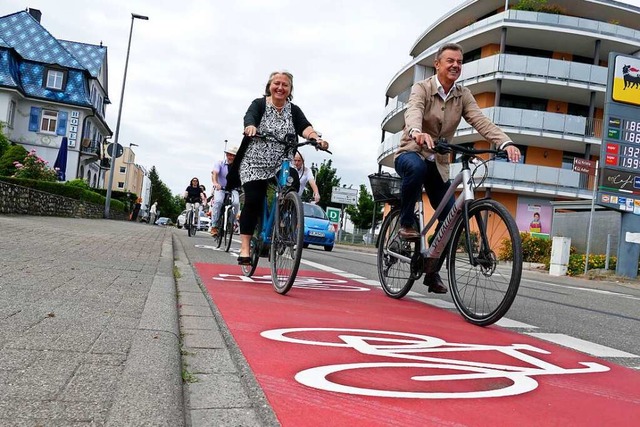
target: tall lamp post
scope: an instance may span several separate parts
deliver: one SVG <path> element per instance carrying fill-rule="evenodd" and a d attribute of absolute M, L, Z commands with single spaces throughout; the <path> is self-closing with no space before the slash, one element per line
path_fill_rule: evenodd
<path fill-rule="evenodd" d="M 131 22 L 125 66 L 118 114 L 115 135 L 115 139 L 112 148 L 112 152 L 110 168 L 110 173 L 106 196 L 104 212 L 104 217 L 109 219 L 111 196 L 115 166 L 115 162 L 117 151 L 121 118 L 125 88 L 130 49 L 132 36 L 133 24 L 135 19 L 148 20 L 147 16 L 131 13 Z"/>

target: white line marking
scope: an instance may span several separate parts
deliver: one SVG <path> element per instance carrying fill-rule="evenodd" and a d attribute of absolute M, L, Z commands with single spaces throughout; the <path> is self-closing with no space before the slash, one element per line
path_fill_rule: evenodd
<path fill-rule="evenodd" d="M 598 357 L 613 357 L 636 358 L 640 356 L 622 351 L 611 348 L 562 334 L 546 333 L 525 333 L 528 335 L 547 341 L 551 342 L 576 350 Z"/>
<path fill-rule="evenodd" d="M 537 329 L 538 327 L 521 322 L 506 318 L 503 318 L 496 322 L 496 325 L 507 328 L 520 328 Z"/>
<path fill-rule="evenodd" d="M 627 294 L 597 289 L 558 284 L 530 279 L 524 279 L 523 277 L 522 281 L 526 281 L 534 283 L 539 284 L 565 289 L 570 289 L 574 290 L 591 292 L 600 294 L 605 295 L 613 296 L 617 296 L 633 300 L 640 300 L 640 297 L 637 297 Z"/>

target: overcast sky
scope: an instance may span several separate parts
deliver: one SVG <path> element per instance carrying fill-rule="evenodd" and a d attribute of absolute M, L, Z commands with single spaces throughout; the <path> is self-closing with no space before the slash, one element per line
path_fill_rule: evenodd
<path fill-rule="evenodd" d="M 342 183 L 357 189 L 362 182 L 368 185 L 367 175 L 377 170 L 376 156 L 381 137 L 380 126 L 384 109 L 385 91 L 393 76 L 410 60 L 409 51 L 416 39 L 437 19 L 465 1 L 389 0 L 146 0 L 1 0 L 0 11 L 2 16 L 32 7 L 42 11 L 42 24 L 55 38 L 93 44 L 103 43 L 108 49 L 108 94 L 112 104 L 107 107 L 107 123 L 115 133 L 132 12 L 148 16 L 148 21 L 135 20 L 126 85 L 119 141 L 124 146 L 135 143 L 136 162 L 149 169 L 155 166 L 162 180 L 174 194 L 181 193 L 194 175 L 210 190 L 210 172 L 213 162 L 222 158 L 225 139 L 232 145 L 239 145 L 243 128 L 242 118 L 252 100 L 262 95 L 270 71 L 286 69 L 294 75 L 294 103 L 300 106 L 312 124 L 331 144 L 333 164 Z M 328 156 L 304 147 L 306 164 L 320 163 Z M 628 1 L 639 6 L 640 0 Z"/>

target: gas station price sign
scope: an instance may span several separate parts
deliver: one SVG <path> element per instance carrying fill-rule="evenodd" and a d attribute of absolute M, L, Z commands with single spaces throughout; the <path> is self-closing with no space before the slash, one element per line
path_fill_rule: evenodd
<path fill-rule="evenodd" d="M 604 162 L 606 166 L 621 167 L 621 168 L 640 169 L 640 121 L 610 117 L 608 123 L 607 139 L 605 142 L 605 153 Z"/>
<path fill-rule="evenodd" d="M 604 127 L 603 138 L 601 146 L 599 182 L 596 203 L 615 209 L 640 214 L 640 83 L 640 58 L 610 52 L 609 59 L 609 75 L 603 121 Z"/>

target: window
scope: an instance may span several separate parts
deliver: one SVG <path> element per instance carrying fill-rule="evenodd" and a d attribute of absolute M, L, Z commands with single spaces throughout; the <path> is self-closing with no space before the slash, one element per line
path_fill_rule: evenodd
<path fill-rule="evenodd" d="M 58 114 L 56 111 L 48 110 L 42 110 L 42 115 L 41 120 L 40 131 L 46 133 L 51 133 L 55 134 L 56 132 L 58 118 Z"/>
<path fill-rule="evenodd" d="M 63 89 L 65 75 L 63 71 L 59 70 L 55 70 L 49 69 L 47 71 L 46 84 L 46 88 L 50 89 L 61 90 Z"/>
<path fill-rule="evenodd" d="M 12 100 L 11 100 L 8 108 L 7 121 L 7 125 L 9 128 L 13 128 L 14 124 L 16 106 L 16 102 Z"/>
<path fill-rule="evenodd" d="M 123 189 L 124 187 L 124 182 L 118 182 L 117 186 L 118 186 L 119 189 Z"/>
<path fill-rule="evenodd" d="M 122 166 L 120 168 L 120 173 L 125 173 L 126 171 L 126 167 Z"/>

